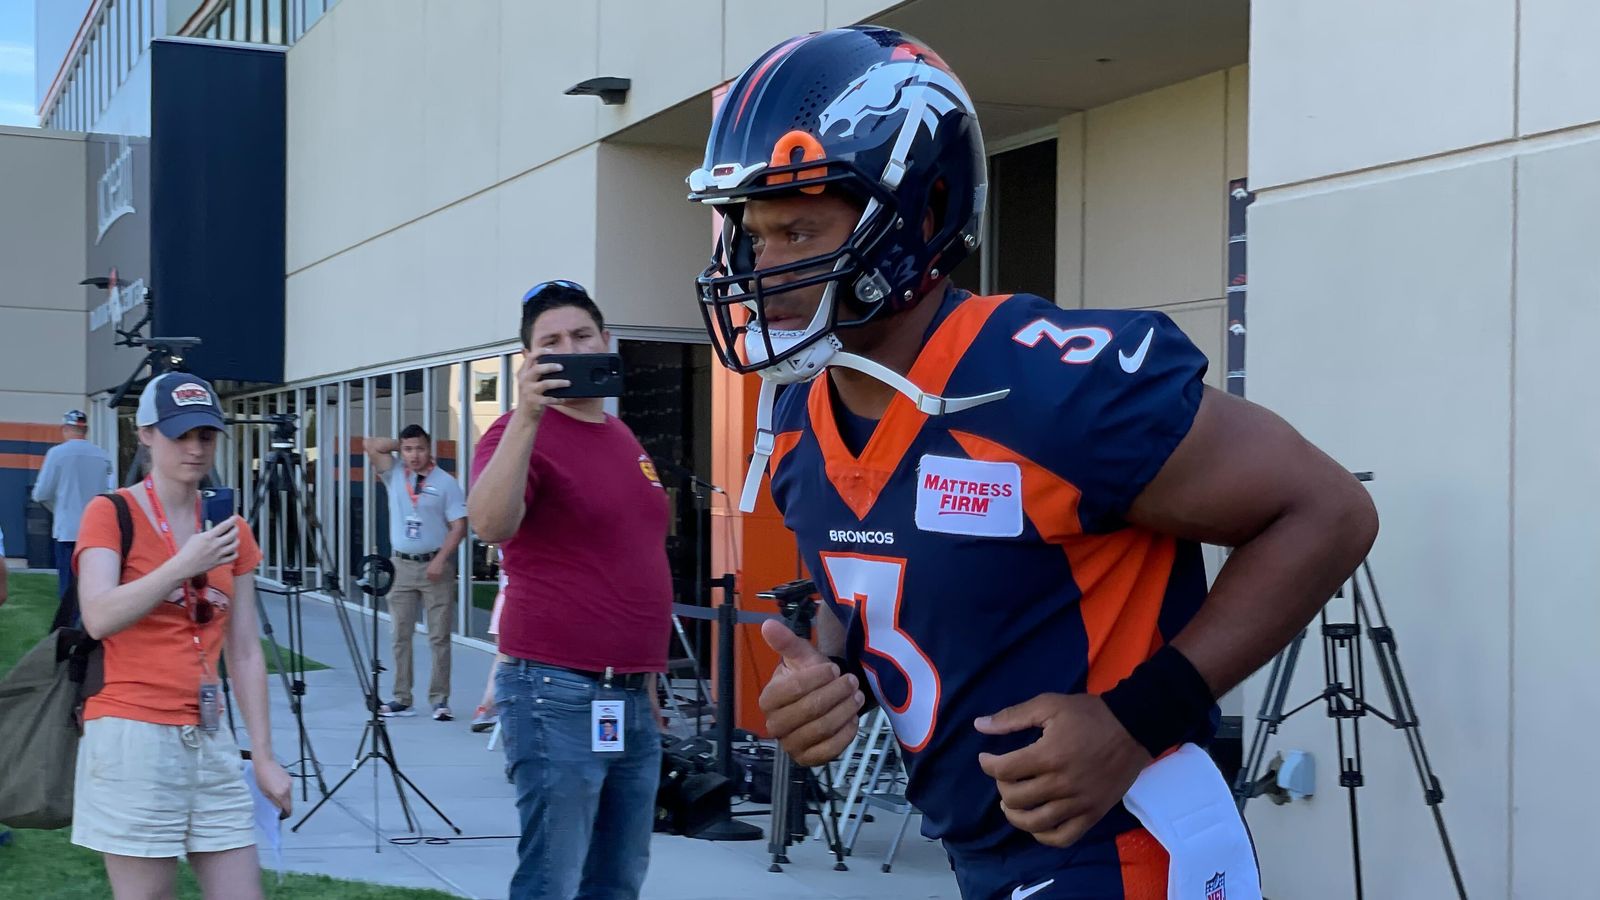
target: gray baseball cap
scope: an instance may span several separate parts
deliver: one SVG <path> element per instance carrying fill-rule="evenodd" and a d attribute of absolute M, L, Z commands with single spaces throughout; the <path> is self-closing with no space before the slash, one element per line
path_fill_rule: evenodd
<path fill-rule="evenodd" d="M 69 411 L 63 416 L 63 425 L 85 426 L 88 422 L 88 418 L 82 410 L 74 409 Z"/>
<path fill-rule="evenodd" d="M 139 427 L 154 425 L 168 438 L 177 439 L 192 429 L 204 427 L 225 430 L 225 423 L 218 398 L 212 386 L 205 380 L 187 373 L 173 372 L 164 374 L 150 380 L 141 396 L 135 420 Z"/>

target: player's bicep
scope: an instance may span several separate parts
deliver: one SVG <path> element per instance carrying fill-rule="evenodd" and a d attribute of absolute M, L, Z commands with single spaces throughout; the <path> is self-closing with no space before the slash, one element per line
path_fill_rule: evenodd
<path fill-rule="evenodd" d="M 1347 471 L 1305 439 L 1283 419 L 1264 408 L 1210 387 L 1205 389 L 1191 428 L 1153 479 L 1137 497 L 1125 517 L 1132 523 L 1186 539 L 1222 546 L 1239 546 L 1299 504 L 1326 491 L 1346 491 L 1352 478 Z"/>

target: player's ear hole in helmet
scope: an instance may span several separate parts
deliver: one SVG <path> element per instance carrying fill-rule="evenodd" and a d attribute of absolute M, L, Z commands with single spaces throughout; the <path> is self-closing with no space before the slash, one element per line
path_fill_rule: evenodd
<path fill-rule="evenodd" d="M 696 280 L 701 307 L 721 363 L 741 373 L 789 366 L 784 382 L 813 376 L 839 346 L 833 333 L 911 308 L 978 246 L 986 189 L 985 153 L 975 110 L 965 89 L 939 56 L 905 34 L 876 26 L 855 26 L 791 38 L 760 55 L 730 87 L 714 121 L 702 166 L 689 176 L 690 198 L 725 213 L 713 258 Z M 852 231 L 840 246 L 760 269 L 741 212 L 750 200 L 786 195 L 817 196 L 824 192 L 849 199 L 859 212 Z M 802 331 L 774 335 L 767 326 L 767 304 L 785 293 L 824 287 L 819 313 Z"/>

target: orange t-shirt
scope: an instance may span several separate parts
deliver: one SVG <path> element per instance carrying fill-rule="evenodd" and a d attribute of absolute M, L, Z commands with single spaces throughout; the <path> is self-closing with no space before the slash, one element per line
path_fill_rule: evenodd
<path fill-rule="evenodd" d="M 246 575 L 258 565 L 262 554 L 246 521 L 236 516 L 239 534 L 238 556 L 233 564 L 216 567 L 207 573 L 207 596 L 216 608 L 211 622 L 199 627 L 191 621 L 181 587 L 128 628 L 104 639 L 104 688 L 86 701 L 83 718 L 116 717 L 164 725 L 198 725 L 201 664 L 193 642 L 197 627 L 207 670 L 215 679 L 236 577 Z M 129 504 L 134 528 L 129 554 L 123 562 L 120 583 L 128 583 L 153 572 L 173 556 L 165 540 L 127 489 L 119 491 Z M 97 497 L 85 508 L 72 563 L 76 572 L 78 556 L 91 547 L 121 551 L 116 510 L 107 498 Z"/>

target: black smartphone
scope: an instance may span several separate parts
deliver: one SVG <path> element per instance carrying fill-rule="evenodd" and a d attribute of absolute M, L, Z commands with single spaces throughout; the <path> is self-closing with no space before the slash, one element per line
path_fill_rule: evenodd
<path fill-rule="evenodd" d="M 206 488 L 202 492 L 204 526 L 209 529 L 223 523 L 235 515 L 235 493 L 231 487 Z"/>
<path fill-rule="evenodd" d="M 623 367 L 620 355 L 613 353 L 598 354 L 544 354 L 537 358 L 539 363 L 560 363 L 563 370 L 544 376 L 550 379 L 563 379 L 571 382 L 570 387 L 553 389 L 546 392 L 546 396 L 564 398 L 621 397 L 623 390 Z"/>

